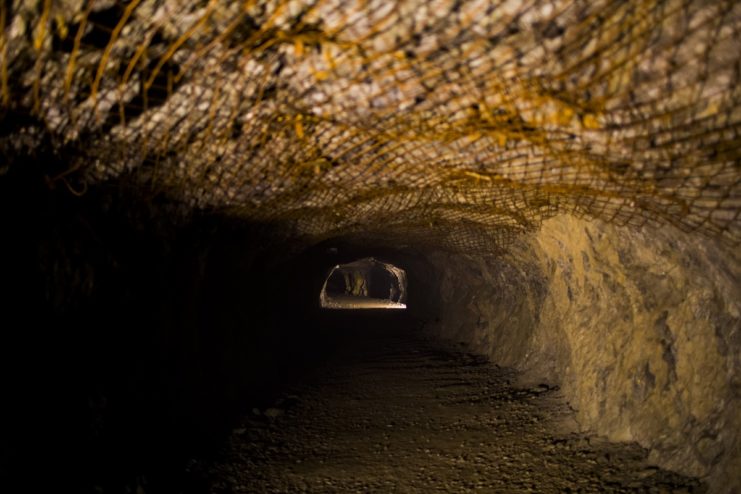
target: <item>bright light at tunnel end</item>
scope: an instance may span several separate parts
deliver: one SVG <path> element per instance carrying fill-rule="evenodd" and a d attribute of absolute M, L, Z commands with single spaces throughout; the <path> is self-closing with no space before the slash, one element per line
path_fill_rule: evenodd
<path fill-rule="evenodd" d="M 401 310 L 406 309 L 407 282 L 406 273 L 402 268 L 368 257 L 348 264 L 336 265 L 328 274 L 320 293 L 320 306 L 324 309 L 336 309 L 355 310 L 364 309 Z"/>

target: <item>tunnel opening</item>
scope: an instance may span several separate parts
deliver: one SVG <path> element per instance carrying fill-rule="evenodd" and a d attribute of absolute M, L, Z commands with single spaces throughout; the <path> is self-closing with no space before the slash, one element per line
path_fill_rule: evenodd
<path fill-rule="evenodd" d="M 325 309 L 342 309 L 349 310 L 372 309 L 406 309 L 407 289 L 407 279 L 405 270 L 396 266 L 369 257 L 345 264 L 334 266 L 327 276 L 321 290 L 319 298 L 321 307 Z"/>

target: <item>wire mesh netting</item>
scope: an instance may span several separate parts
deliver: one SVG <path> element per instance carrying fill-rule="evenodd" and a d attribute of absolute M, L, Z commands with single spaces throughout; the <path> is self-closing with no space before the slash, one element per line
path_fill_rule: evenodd
<path fill-rule="evenodd" d="M 87 185 L 130 174 L 196 208 L 224 210 L 248 219 L 285 225 L 294 235 L 315 241 L 338 235 L 377 235 L 461 250 L 495 250 L 555 213 L 569 213 L 623 225 L 671 223 L 687 231 L 701 231 L 736 246 L 741 240 L 741 210 L 739 130 L 741 122 L 741 3 L 733 1 L 681 0 L 586 1 L 338 0 L 223 0 L 41 1 L 7 0 L 1 3 L 0 76 L 4 109 L 33 114 L 44 126 L 53 145 L 65 154 L 69 168 L 51 179 L 81 194 Z M 1 146 L 18 145 L 22 128 Z"/>

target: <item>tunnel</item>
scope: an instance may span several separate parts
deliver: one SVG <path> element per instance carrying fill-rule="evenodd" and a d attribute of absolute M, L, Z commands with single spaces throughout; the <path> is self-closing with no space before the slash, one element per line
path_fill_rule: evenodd
<path fill-rule="evenodd" d="M 349 310 L 372 309 L 406 309 L 406 296 L 407 286 L 405 269 L 371 258 L 363 258 L 350 263 L 335 266 L 328 274 L 319 296 L 321 307 L 327 309 L 345 309 Z"/>
<path fill-rule="evenodd" d="M 730 1 L 252 0 L 4 0 L 0 5 L 0 487 L 5 492 L 150 493 L 384 492 L 741 492 L 741 3 Z"/>

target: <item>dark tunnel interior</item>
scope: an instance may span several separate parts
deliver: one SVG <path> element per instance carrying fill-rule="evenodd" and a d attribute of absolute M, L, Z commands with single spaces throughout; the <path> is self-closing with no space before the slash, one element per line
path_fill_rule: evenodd
<path fill-rule="evenodd" d="M 0 492 L 115 494 L 530 492 L 741 493 L 741 2 L 693 0 L 386 1 L 382 0 L 130 0 L 5 0 L 0 12 Z"/>
<path fill-rule="evenodd" d="M 143 197 L 135 186 L 101 185 L 79 199 L 62 190 L 47 190 L 37 162 L 28 163 L 23 175 L 4 177 L 0 194 L 4 239 L 2 246 L 4 326 L 2 346 L 4 467 L 19 489 L 70 488 L 81 491 L 95 484 L 113 492 L 146 477 L 153 492 L 199 492 L 197 480 L 181 474 L 188 459 L 215 452 L 244 410 L 267 406 L 283 386 L 339 351 L 345 341 L 377 325 L 403 332 L 421 328 L 436 317 L 431 265 L 416 251 L 385 246 L 359 245 L 337 238 L 304 250 L 282 242 L 269 225 L 255 225 L 213 214 L 183 214 L 176 204 L 161 196 Z M 317 300 L 328 271 L 334 266 L 370 255 L 382 256 L 407 270 L 410 286 L 409 311 L 321 311 Z M 34 473 L 41 467 L 46 473 L 42 478 Z"/>
<path fill-rule="evenodd" d="M 547 278 L 528 262 L 497 261 L 488 271 L 469 262 L 452 268 L 437 254 L 408 246 L 346 238 L 332 238 L 308 247 L 292 244 L 275 225 L 250 223 L 216 213 L 187 211 L 163 194 L 143 195 L 143 185 L 130 178 L 96 186 L 80 198 L 61 188 L 50 189 L 44 178 L 48 158 L 37 156 L 14 169 L 0 181 L 0 219 L 5 235 L 1 246 L 4 319 L 2 341 L 2 452 L 4 481 L 18 491 L 123 492 L 213 492 L 208 465 L 221 457 L 226 441 L 255 409 L 274 428 L 268 411 L 286 400 L 285 390 L 311 376 L 328 363 L 361 357 L 373 348 L 421 335 L 424 340 L 450 341 L 455 352 L 465 348 L 512 366 L 522 345 L 518 341 L 543 317 L 533 310 L 545 295 Z M 317 297 L 333 267 L 373 256 L 406 270 L 409 288 L 406 311 L 366 310 L 322 310 Z M 503 334 L 494 350 L 486 350 L 487 313 L 479 308 L 470 315 L 455 305 L 469 306 L 485 295 L 512 332 Z M 543 351 L 547 373 L 535 388 L 521 388 L 525 394 L 554 390 L 566 379 L 558 374 L 558 339 Z M 695 492 L 704 492 L 703 484 L 681 484 Z M 445 286 L 454 276 L 452 293 Z"/>

